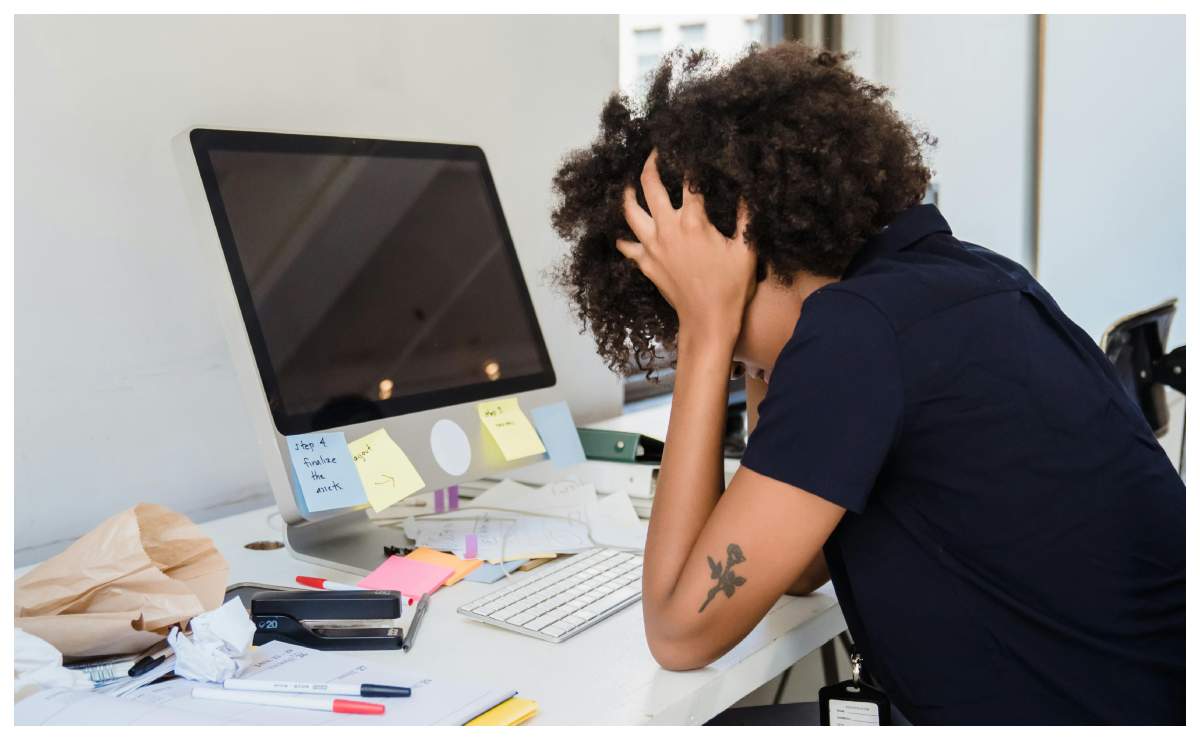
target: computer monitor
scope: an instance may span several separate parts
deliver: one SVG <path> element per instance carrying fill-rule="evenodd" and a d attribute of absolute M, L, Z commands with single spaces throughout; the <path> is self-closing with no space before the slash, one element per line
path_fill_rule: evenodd
<path fill-rule="evenodd" d="M 373 528 L 362 509 L 312 515 L 302 507 L 287 449 L 287 436 L 329 430 L 344 432 L 348 441 L 385 428 L 417 468 L 428 490 L 494 475 L 540 458 L 506 461 L 478 418 L 477 402 L 515 395 L 526 410 L 554 398 L 555 376 L 484 153 L 474 146 L 198 128 L 177 139 L 176 148 L 206 237 L 202 243 L 225 316 L 234 360 L 250 400 L 274 495 L 286 523 L 288 545 L 298 557 L 365 572 L 382 560 L 382 545 L 403 539 L 398 531 Z"/>

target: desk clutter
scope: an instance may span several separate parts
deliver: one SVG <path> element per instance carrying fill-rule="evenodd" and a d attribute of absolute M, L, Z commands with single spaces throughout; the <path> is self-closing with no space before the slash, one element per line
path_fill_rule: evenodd
<path fill-rule="evenodd" d="M 226 594 L 230 568 L 209 538 L 184 515 L 147 503 L 117 514 L 18 580 L 15 592 L 17 686 L 25 697 L 15 705 L 17 724 L 117 723 L 124 724 L 316 723 L 451 724 L 517 724 L 534 715 L 538 706 L 509 687 L 490 687 L 396 674 L 354 657 L 356 650 L 412 650 L 431 597 L 462 582 L 497 585 L 496 591 L 457 613 L 466 624 L 484 622 L 558 642 L 640 598 L 640 552 L 644 547 L 647 528 L 624 489 L 601 496 L 593 483 L 555 479 L 540 486 L 511 481 L 427 491 L 420 472 L 383 428 L 349 442 L 342 433 L 322 432 L 288 437 L 298 500 L 308 512 L 367 506 L 377 525 L 402 531 L 408 546 L 382 554 L 375 570 L 354 583 L 298 575 L 297 582 L 308 589 L 255 588 L 250 595 Z M 539 407 L 527 418 L 514 398 L 478 404 L 480 422 L 508 461 L 546 454 L 548 466 L 578 466 L 586 462 L 583 446 L 565 403 Z M 406 606 L 412 608 L 406 635 L 399 620 Z M 550 563 L 541 574 L 521 575 Z"/>
<path fill-rule="evenodd" d="M 321 580 L 321 590 L 266 589 L 252 593 L 248 607 L 234 590 L 222 605 L 229 569 L 211 541 L 186 517 L 159 506 L 142 504 L 113 517 L 17 581 L 15 593 L 17 627 L 14 638 L 17 724 L 324 724 L 329 722 L 418 725 L 509 724 L 525 721 L 536 712 L 536 702 L 515 698 L 516 690 L 397 673 L 355 658 L 351 650 L 410 649 L 431 592 L 462 579 L 483 564 L 438 551 L 419 549 L 402 558 L 389 557 L 374 575 L 397 589 L 376 590 Z M 422 598 L 405 636 L 399 626 L 404 590 Z"/>
<path fill-rule="evenodd" d="M 447 682 L 383 669 L 350 653 L 324 652 L 274 641 L 254 650 L 238 679 L 254 682 L 255 689 L 230 688 L 231 682 L 209 683 L 177 679 L 151 683 L 127 693 L 99 690 L 87 692 L 63 688 L 47 688 L 15 704 L 15 720 L 18 725 L 95 724 L 153 725 L 197 724 L 309 725 L 313 724 L 462 725 L 501 706 L 517 692 L 468 682 Z M 371 691 L 370 685 L 391 689 L 408 688 L 410 696 L 385 696 L 380 693 L 404 693 L 399 691 Z M 342 694 L 316 694 L 313 684 L 340 684 L 328 687 Z M 263 691 L 272 685 L 282 687 L 278 690 Z"/>

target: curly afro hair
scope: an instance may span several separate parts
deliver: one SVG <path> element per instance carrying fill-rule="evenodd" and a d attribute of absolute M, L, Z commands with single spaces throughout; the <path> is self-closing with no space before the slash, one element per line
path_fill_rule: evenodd
<path fill-rule="evenodd" d="M 568 153 L 552 182 L 558 199 L 552 224 L 571 249 L 553 274 L 609 367 L 622 374 L 652 373 L 659 348 L 673 344 L 678 328 L 677 316 L 655 287 L 614 246 L 616 238 L 633 239 L 622 213 L 622 191 L 633 184 L 644 207 L 639 177 L 650 151 L 657 147 L 661 178 L 678 208 L 684 179 L 705 197 L 707 215 L 716 228 L 732 237 L 739 199 L 746 199 L 750 215 L 747 238 L 757 252 L 759 281 L 769 274 L 786 286 L 799 271 L 838 278 L 862 244 L 905 209 L 922 201 L 930 176 L 921 151 L 934 140 L 906 125 L 887 101 L 888 91 L 853 74 L 845 64 L 847 56 L 790 43 L 763 50 L 754 47 L 732 65 L 720 66 L 708 52 L 675 50 L 658 67 L 640 104 L 615 93 L 602 108 L 600 134 L 589 147 Z"/>

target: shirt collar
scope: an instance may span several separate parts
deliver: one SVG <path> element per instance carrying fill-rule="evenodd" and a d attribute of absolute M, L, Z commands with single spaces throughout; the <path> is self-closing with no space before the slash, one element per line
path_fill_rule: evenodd
<path fill-rule="evenodd" d="M 880 232 L 866 241 L 843 274 L 843 278 L 849 277 L 881 254 L 897 252 L 934 233 L 952 233 L 949 225 L 934 204 L 922 204 L 908 208 L 902 212 Z"/>

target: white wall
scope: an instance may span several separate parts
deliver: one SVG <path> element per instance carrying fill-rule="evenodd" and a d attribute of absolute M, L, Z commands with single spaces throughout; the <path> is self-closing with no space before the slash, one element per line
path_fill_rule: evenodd
<path fill-rule="evenodd" d="M 939 139 L 929 158 L 938 190 L 939 206 L 958 238 L 980 244 L 1029 266 L 1032 261 L 1036 25 L 1033 16 L 943 15 L 848 15 L 843 18 L 843 47 L 857 54 L 852 62 L 859 74 L 892 88 L 894 105 L 903 116 Z"/>
<path fill-rule="evenodd" d="M 1118 317 L 1175 296 L 1181 301 L 1172 334 L 1171 347 L 1184 342 L 1185 250 L 1185 147 L 1184 16 L 1048 16 L 1046 34 L 1044 139 L 1039 277 L 1067 313 L 1096 339 Z"/>
<path fill-rule="evenodd" d="M 267 501 L 267 486 L 219 324 L 208 304 L 210 288 L 195 278 L 194 225 L 182 195 L 170 148 L 170 137 L 197 124 L 477 143 L 486 150 L 560 381 L 580 419 L 618 414 L 622 398 L 619 380 L 605 369 L 559 297 L 543 284 L 542 271 L 563 249 L 549 227 L 549 180 L 562 153 L 593 138 L 602 101 L 617 85 L 617 21 L 615 16 L 435 17 L 308 16 L 238 17 L 18 16 L 15 29 L 16 297 L 16 545 L 18 563 L 47 554 L 107 516 L 140 500 L 155 501 L 204 519 L 244 499 Z"/>

